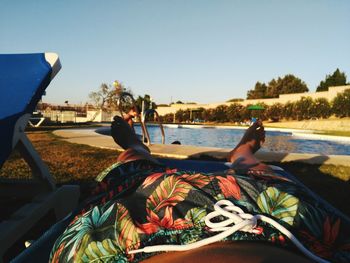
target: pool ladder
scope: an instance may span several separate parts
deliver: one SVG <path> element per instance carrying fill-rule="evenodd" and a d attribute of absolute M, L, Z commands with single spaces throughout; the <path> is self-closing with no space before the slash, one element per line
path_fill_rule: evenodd
<path fill-rule="evenodd" d="M 147 139 L 147 145 L 150 145 L 151 143 L 150 137 L 148 131 L 146 124 L 146 117 L 152 113 L 156 115 L 156 120 L 157 118 L 158 122 L 161 132 L 162 140 L 162 144 L 165 144 L 165 135 L 163 126 L 161 121 L 160 120 L 158 112 L 154 109 L 149 109 L 144 112 L 143 117 L 142 123 L 144 127 L 144 129 L 142 129 L 146 132 L 143 132 L 143 142 L 146 137 Z"/>
<path fill-rule="evenodd" d="M 158 112 L 154 109 L 149 109 L 145 111 L 141 117 L 142 140 L 144 142 L 146 141 L 147 146 L 151 145 L 151 142 L 148 130 L 146 124 L 146 117 L 153 113 L 154 114 L 155 114 L 158 121 L 159 126 L 161 130 L 162 142 L 162 144 L 165 144 L 165 135 L 163 126 L 161 121 L 160 120 Z M 137 114 L 140 115 L 140 113 L 136 105 L 135 99 L 133 98 L 132 94 L 131 94 L 127 92 L 122 92 L 119 96 L 117 103 L 119 111 L 121 115 L 123 118 L 122 102 L 125 97 L 129 97 L 131 100 L 134 108 Z"/>

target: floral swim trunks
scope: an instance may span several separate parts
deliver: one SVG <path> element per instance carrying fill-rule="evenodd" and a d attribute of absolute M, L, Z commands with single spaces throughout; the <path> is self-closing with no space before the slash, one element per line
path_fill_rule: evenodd
<path fill-rule="evenodd" d="M 299 184 L 274 172 L 261 174 L 237 174 L 231 169 L 222 172 L 207 174 L 166 168 L 143 160 L 114 164 L 98 176 L 99 185 L 93 192 L 87 206 L 73 220 L 62 235 L 57 239 L 50 256 L 50 262 L 137 262 L 155 255 L 157 253 L 132 253 L 128 252 L 149 246 L 174 244 L 179 245 L 191 244 L 215 235 L 207 226 L 205 219 L 214 209 L 214 205 L 221 200 L 228 200 L 251 215 L 261 214 L 272 218 L 289 231 L 310 251 L 320 257 L 333 262 L 350 262 L 350 226 L 348 221 L 338 216 L 311 195 L 307 189 Z M 279 246 L 295 250 L 295 247 L 287 237 L 270 224 L 259 221 L 254 232 L 237 231 L 223 240 L 228 241 L 237 241 L 242 240 L 274 243 Z"/>

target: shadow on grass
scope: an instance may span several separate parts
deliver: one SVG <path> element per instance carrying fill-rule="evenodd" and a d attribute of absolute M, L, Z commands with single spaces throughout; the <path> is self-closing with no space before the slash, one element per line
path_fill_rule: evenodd
<path fill-rule="evenodd" d="M 319 165 L 296 162 L 290 162 L 280 163 L 274 162 L 269 164 L 277 165 L 281 167 L 285 170 L 293 175 L 301 182 L 314 192 L 348 216 L 350 216 L 350 207 L 347 200 L 350 200 L 350 181 L 344 181 L 334 176 L 337 172 L 337 167 L 330 169 L 325 165 Z M 330 172 L 323 172 L 328 169 Z M 350 167 L 346 167 L 350 171 Z"/>

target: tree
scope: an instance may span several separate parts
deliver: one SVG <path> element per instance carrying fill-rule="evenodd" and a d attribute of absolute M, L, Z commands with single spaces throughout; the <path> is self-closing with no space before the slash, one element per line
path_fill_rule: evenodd
<path fill-rule="evenodd" d="M 191 114 L 189 109 L 186 109 L 184 112 L 184 113 L 183 117 L 186 122 L 189 121 L 190 121 L 190 116 Z"/>
<path fill-rule="evenodd" d="M 98 109 L 95 113 L 90 120 L 91 121 L 92 121 L 96 118 L 99 113 L 99 110 L 103 110 L 109 112 L 110 112 L 117 109 L 118 108 L 117 103 L 119 95 L 125 90 L 124 86 L 119 82 L 115 80 L 114 85 L 114 86 L 106 84 L 107 83 L 102 83 L 99 88 L 97 92 L 91 92 L 89 95 L 90 100 L 94 107 Z"/>
<path fill-rule="evenodd" d="M 295 110 L 297 116 L 296 116 L 298 120 L 310 119 L 311 117 L 311 113 L 310 115 L 312 104 L 313 106 L 313 101 L 311 97 L 301 97 L 301 99 L 296 102 L 294 110 Z"/>
<path fill-rule="evenodd" d="M 308 92 L 308 88 L 305 82 L 291 74 L 287 74 L 283 78 L 279 77 L 276 79 L 272 79 L 268 84 L 257 82 L 253 90 L 249 90 L 247 94 L 247 99 L 251 99 L 272 98 L 277 98 L 280 94 L 301 93 Z"/>
<path fill-rule="evenodd" d="M 295 103 L 288 101 L 288 102 L 284 104 L 283 112 L 283 116 L 284 118 L 289 120 L 290 119 L 294 119 L 292 120 L 296 119 L 295 104 Z"/>
<path fill-rule="evenodd" d="M 164 116 L 160 116 L 161 123 L 162 122 L 167 123 L 171 123 L 173 122 L 174 114 L 170 113 L 166 114 Z"/>
<path fill-rule="evenodd" d="M 309 91 L 307 86 L 305 82 L 291 74 L 287 74 L 289 75 L 286 75 L 282 78 L 279 77 L 277 80 L 273 79 L 268 83 L 268 86 L 266 92 L 266 97 L 269 98 L 276 98 L 281 94 L 302 93 L 307 92 Z"/>
<path fill-rule="evenodd" d="M 316 118 L 326 118 L 330 117 L 331 113 L 331 106 L 329 102 L 326 98 L 319 98 L 315 99 L 311 107 L 310 112 L 310 116 Z"/>
<path fill-rule="evenodd" d="M 119 110 L 118 102 L 120 98 L 121 92 L 126 92 L 133 96 L 133 92 L 129 89 L 126 89 L 122 83 L 118 81 L 114 81 L 113 85 L 102 83 L 97 91 L 89 93 L 89 98 L 95 109 L 111 112 L 115 110 Z M 122 102 L 121 109 L 124 112 L 128 112 L 133 105 L 133 103 L 130 98 L 125 96 L 126 97 L 122 97 L 121 104 Z M 95 119 L 99 112 L 98 110 L 91 119 L 92 122 Z"/>
<path fill-rule="evenodd" d="M 339 86 L 346 85 L 346 76 L 344 72 L 339 72 L 341 71 L 337 68 L 333 74 L 331 75 L 326 75 L 326 76 L 325 80 L 320 82 L 319 86 L 317 87 L 316 92 L 324 91 L 328 91 L 328 88 L 331 86 Z"/>
<path fill-rule="evenodd" d="M 175 117 L 177 122 L 182 122 L 189 121 L 190 119 L 190 110 L 186 109 L 187 110 L 180 110 L 182 109 L 178 110 L 175 114 Z"/>
<path fill-rule="evenodd" d="M 178 110 L 175 114 L 175 118 L 177 122 L 181 122 L 184 121 L 184 111 L 180 109 L 181 110 Z"/>
<path fill-rule="evenodd" d="M 245 100 L 241 98 L 240 98 L 233 98 L 226 101 L 227 102 L 240 102 Z"/>
<path fill-rule="evenodd" d="M 226 122 L 228 121 L 227 114 L 227 110 L 228 106 L 224 105 L 218 105 L 213 111 L 213 115 L 214 121 L 221 122 Z"/>
<path fill-rule="evenodd" d="M 228 106 L 227 111 L 227 117 L 229 121 L 234 122 L 241 122 L 242 120 L 242 116 L 241 111 L 242 111 L 244 107 L 240 104 L 236 103 L 232 103 L 232 104 Z"/>
<path fill-rule="evenodd" d="M 152 101 L 150 95 L 146 94 L 142 97 L 143 96 L 138 96 L 135 102 L 137 106 L 141 111 L 142 109 L 142 100 L 144 103 L 144 109 L 145 111 L 152 108 L 152 109 L 156 109 L 157 106 L 155 102 Z"/>
<path fill-rule="evenodd" d="M 93 106 L 99 110 L 103 110 L 110 111 L 114 109 L 116 104 L 112 102 L 117 100 L 117 96 L 118 90 L 110 85 L 105 84 L 107 83 L 102 83 L 99 88 L 97 92 L 91 92 L 89 95 L 90 101 L 92 102 Z M 100 111 L 96 111 L 94 115 L 92 117 L 90 121 L 92 121 L 96 118 Z M 122 87 L 120 83 L 120 88 Z"/>
<path fill-rule="evenodd" d="M 333 113 L 338 117 L 342 118 L 343 117 L 350 117 L 350 89 L 348 89 L 341 93 L 340 93 L 333 99 L 332 104 L 333 105 L 332 108 Z"/>
<path fill-rule="evenodd" d="M 249 90 L 247 94 L 247 99 L 258 99 L 265 98 L 266 96 L 267 87 L 265 83 L 262 83 L 258 81 L 255 85 L 255 86 L 253 90 Z"/>
<path fill-rule="evenodd" d="M 273 121 L 279 121 L 283 116 L 283 110 L 284 108 L 282 104 L 280 103 L 276 103 L 272 105 L 268 107 L 267 106 L 266 113 L 266 117 L 267 119 L 271 119 Z"/>
<path fill-rule="evenodd" d="M 215 121 L 213 111 L 214 113 L 214 109 L 210 108 L 208 109 L 204 109 L 204 111 L 202 113 L 202 117 L 206 122 L 210 122 Z"/>
<path fill-rule="evenodd" d="M 251 118 L 252 117 L 251 114 L 252 113 L 251 110 L 248 109 L 249 106 L 251 106 L 251 104 L 249 104 L 247 105 L 241 109 L 240 113 L 239 111 L 240 115 L 240 119 L 243 121 L 247 121 L 248 119 L 248 122 Z"/>
<path fill-rule="evenodd" d="M 97 92 L 92 92 L 88 95 L 93 105 L 98 109 L 109 109 L 114 106 L 114 105 L 113 101 L 116 100 L 117 96 L 117 90 L 110 85 L 105 84 L 107 83 L 102 83 L 99 88 Z"/>
<path fill-rule="evenodd" d="M 303 93 L 307 92 L 309 91 L 307 86 L 305 82 L 291 74 L 288 75 L 286 75 L 281 81 L 282 92 L 279 94 Z"/>
<path fill-rule="evenodd" d="M 280 76 L 277 81 L 274 79 L 271 80 L 268 84 L 265 95 L 266 98 L 277 98 L 281 92 L 278 84 L 281 80 Z"/>

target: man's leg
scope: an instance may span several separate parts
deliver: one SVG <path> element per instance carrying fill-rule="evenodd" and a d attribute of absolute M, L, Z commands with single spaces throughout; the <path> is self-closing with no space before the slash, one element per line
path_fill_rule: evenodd
<path fill-rule="evenodd" d="M 143 159 L 159 164 L 159 162 L 151 156 L 149 148 L 140 141 L 135 133 L 131 127 L 120 117 L 116 115 L 112 124 L 112 136 L 115 142 L 122 147 L 125 151 L 119 155 L 117 160 L 123 162 L 138 160 Z"/>

